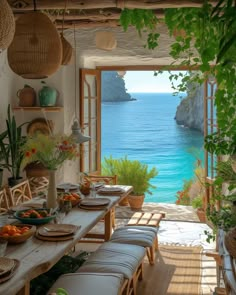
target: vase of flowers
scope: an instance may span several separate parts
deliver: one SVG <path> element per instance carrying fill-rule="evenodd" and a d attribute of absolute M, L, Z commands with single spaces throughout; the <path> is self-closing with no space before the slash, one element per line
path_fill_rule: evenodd
<path fill-rule="evenodd" d="M 77 147 L 72 137 L 63 135 L 45 135 L 39 133 L 32 137 L 28 137 L 26 142 L 23 147 L 24 157 L 22 165 L 25 166 L 32 162 L 39 162 L 45 166 L 48 170 L 49 174 L 49 182 L 47 198 L 47 208 L 56 208 L 58 205 L 57 201 L 56 178 L 55 174 L 58 168 L 67 160 L 73 160 L 78 156 Z"/>

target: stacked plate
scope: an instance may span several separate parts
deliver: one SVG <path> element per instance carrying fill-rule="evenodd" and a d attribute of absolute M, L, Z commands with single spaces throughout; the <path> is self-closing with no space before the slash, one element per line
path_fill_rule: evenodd
<path fill-rule="evenodd" d="M 57 187 L 57 191 L 62 192 L 77 192 L 79 190 L 80 186 L 76 184 L 66 183 L 61 183 L 63 184 L 59 184 Z"/>
<path fill-rule="evenodd" d="M 18 267 L 20 262 L 19 261 L 15 259 L 11 259 L 6 257 L 0 257 L 0 283 L 2 283 L 8 280 L 14 275 L 16 270 Z"/>
<path fill-rule="evenodd" d="M 97 193 L 101 195 L 107 195 L 109 196 L 118 195 L 118 196 L 122 194 L 123 192 L 124 194 L 124 190 L 123 189 L 119 187 L 109 186 L 103 186 L 102 188 L 98 189 Z"/>
<path fill-rule="evenodd" d="M 79 207 L 82 209 L 89 210 L 101 210 L 107 207 L 107 206 L 110 202 L 110 200 L 106 198 L 86 198 L 80 201 Z"/>
<path fill-rule="evenodd" d="M 42 226 L 39 228 L 38 229 L 36 233 L 36 237 L 41 240 L 52 241 L 63 241 L 71 239 L 73 239 L 74 234 L 79 228 L 80 227 L 70 224 L 47 224 L 46 226 Z"/>

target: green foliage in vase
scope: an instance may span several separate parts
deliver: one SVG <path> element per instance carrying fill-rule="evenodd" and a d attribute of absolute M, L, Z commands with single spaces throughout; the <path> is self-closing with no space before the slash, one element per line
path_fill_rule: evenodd
<path fill-rule="evenodd" d="M 142 195 L 146 193 L 152 194 L 151 193 L 150 189 L 156 187 L 150 183 L 150 180 L 158 175 L 158 170 L 154 167 L 148 170 L 148 165 L 141 162 L 137 160 L 130 160 L 126 157 L 117 159 L 113 159 L 111 155 L 108 159 L 105 156 L 102 166 L 102 174 L 110 176 L 117 175 L 118 179 L 118 183 L 124 185 L 129 185 L 133 186 L 133 195 Z"/>

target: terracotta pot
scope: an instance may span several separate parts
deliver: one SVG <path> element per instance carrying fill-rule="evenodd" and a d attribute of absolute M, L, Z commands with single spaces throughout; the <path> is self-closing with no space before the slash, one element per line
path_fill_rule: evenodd
<path fill-rule="evenodd" d="M 17 95 L 19 99 L 19 106 L 24 107 L 31 107 L 35 105 L 36 101 L 36 93 L 34 89 L 27 85 L 25 85 L 23 89 L 18 90 Z"/>
<path fill-rule="evenodd" d="M 129 195 L 128 197 L 128 201 L 131 209 L 133 210 L 137 210 L 142 209 L 142 207 L 144 200 L 145 195 L 135 196 L 137 195 Z"/>
<path fill-rule="evenodd" d="M 49 175 L 49 171 L 43 166 L 43 164 L 36 162 L 31 162 L 33 163 L 29 163 L 25 168 L 27 178 L 34 177 L 47 177 Z"/>
<path fill-rule="evenodd" d="M 205 211 L 201 208 L 198 208 L 197 210 L 197 214 L 200 221 L 201 222 L 205 223 L 206 221 L 206 215 Z"/>

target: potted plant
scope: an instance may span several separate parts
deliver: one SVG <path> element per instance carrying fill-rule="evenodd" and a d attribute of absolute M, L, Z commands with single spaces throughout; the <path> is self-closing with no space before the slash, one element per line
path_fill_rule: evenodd
<path fill-rule="evenodd" d="M 204 209 L 203 208 L 203 199 L 201 195 L 200 195 L 196 197 L 192 200 L 191 204 L 194 209 L 196 209 L 196 212 L 198 217 L 200 221 L 201 222 L 205 223 L 206 221 L 206 214 Z"/>
<path fill-rule="evenodd" d="M 156 187 L 150 183 L 150 179 L 151 179 L 158 175 L 158 170 L 154 167 L 149 170 L 148 165 L 141 162 L 137 160 L 130 160 L 126 157 L 118 159 L 114 159 L 111 157 L 109 158 L 105 158 L 102 167 L 102 174 L 107 175 L 117 175 L 118 180 L 118 184 L 129 185 L 133 187 L 133 192 L 128 197 L 128 199 L 131 209 L 141 209 L 145 198 L 145 193 L 151 194 L 150 189 Z"/>
<path fill-rule="evenodd" d="M 13 186 L 21 181 L 22 177 L 21 176 L 21 163 L 23 159 L 24 155 L 23 150 L 22 152 L 22 147 L 25 141 L 25 137 L 22 136 L 22 125 L 17 126 L 16 121 L 14 115 L 11 115 L 10 105 L 8 105 L 8 109 L 6 123 L 7 128 L 4 132 L 0 134 L 0 147 L 2 159 L 1 166 L 6 169 L 11 173 L 11 177 L 8 178 L 8 182 L 10 186 Z"/>

